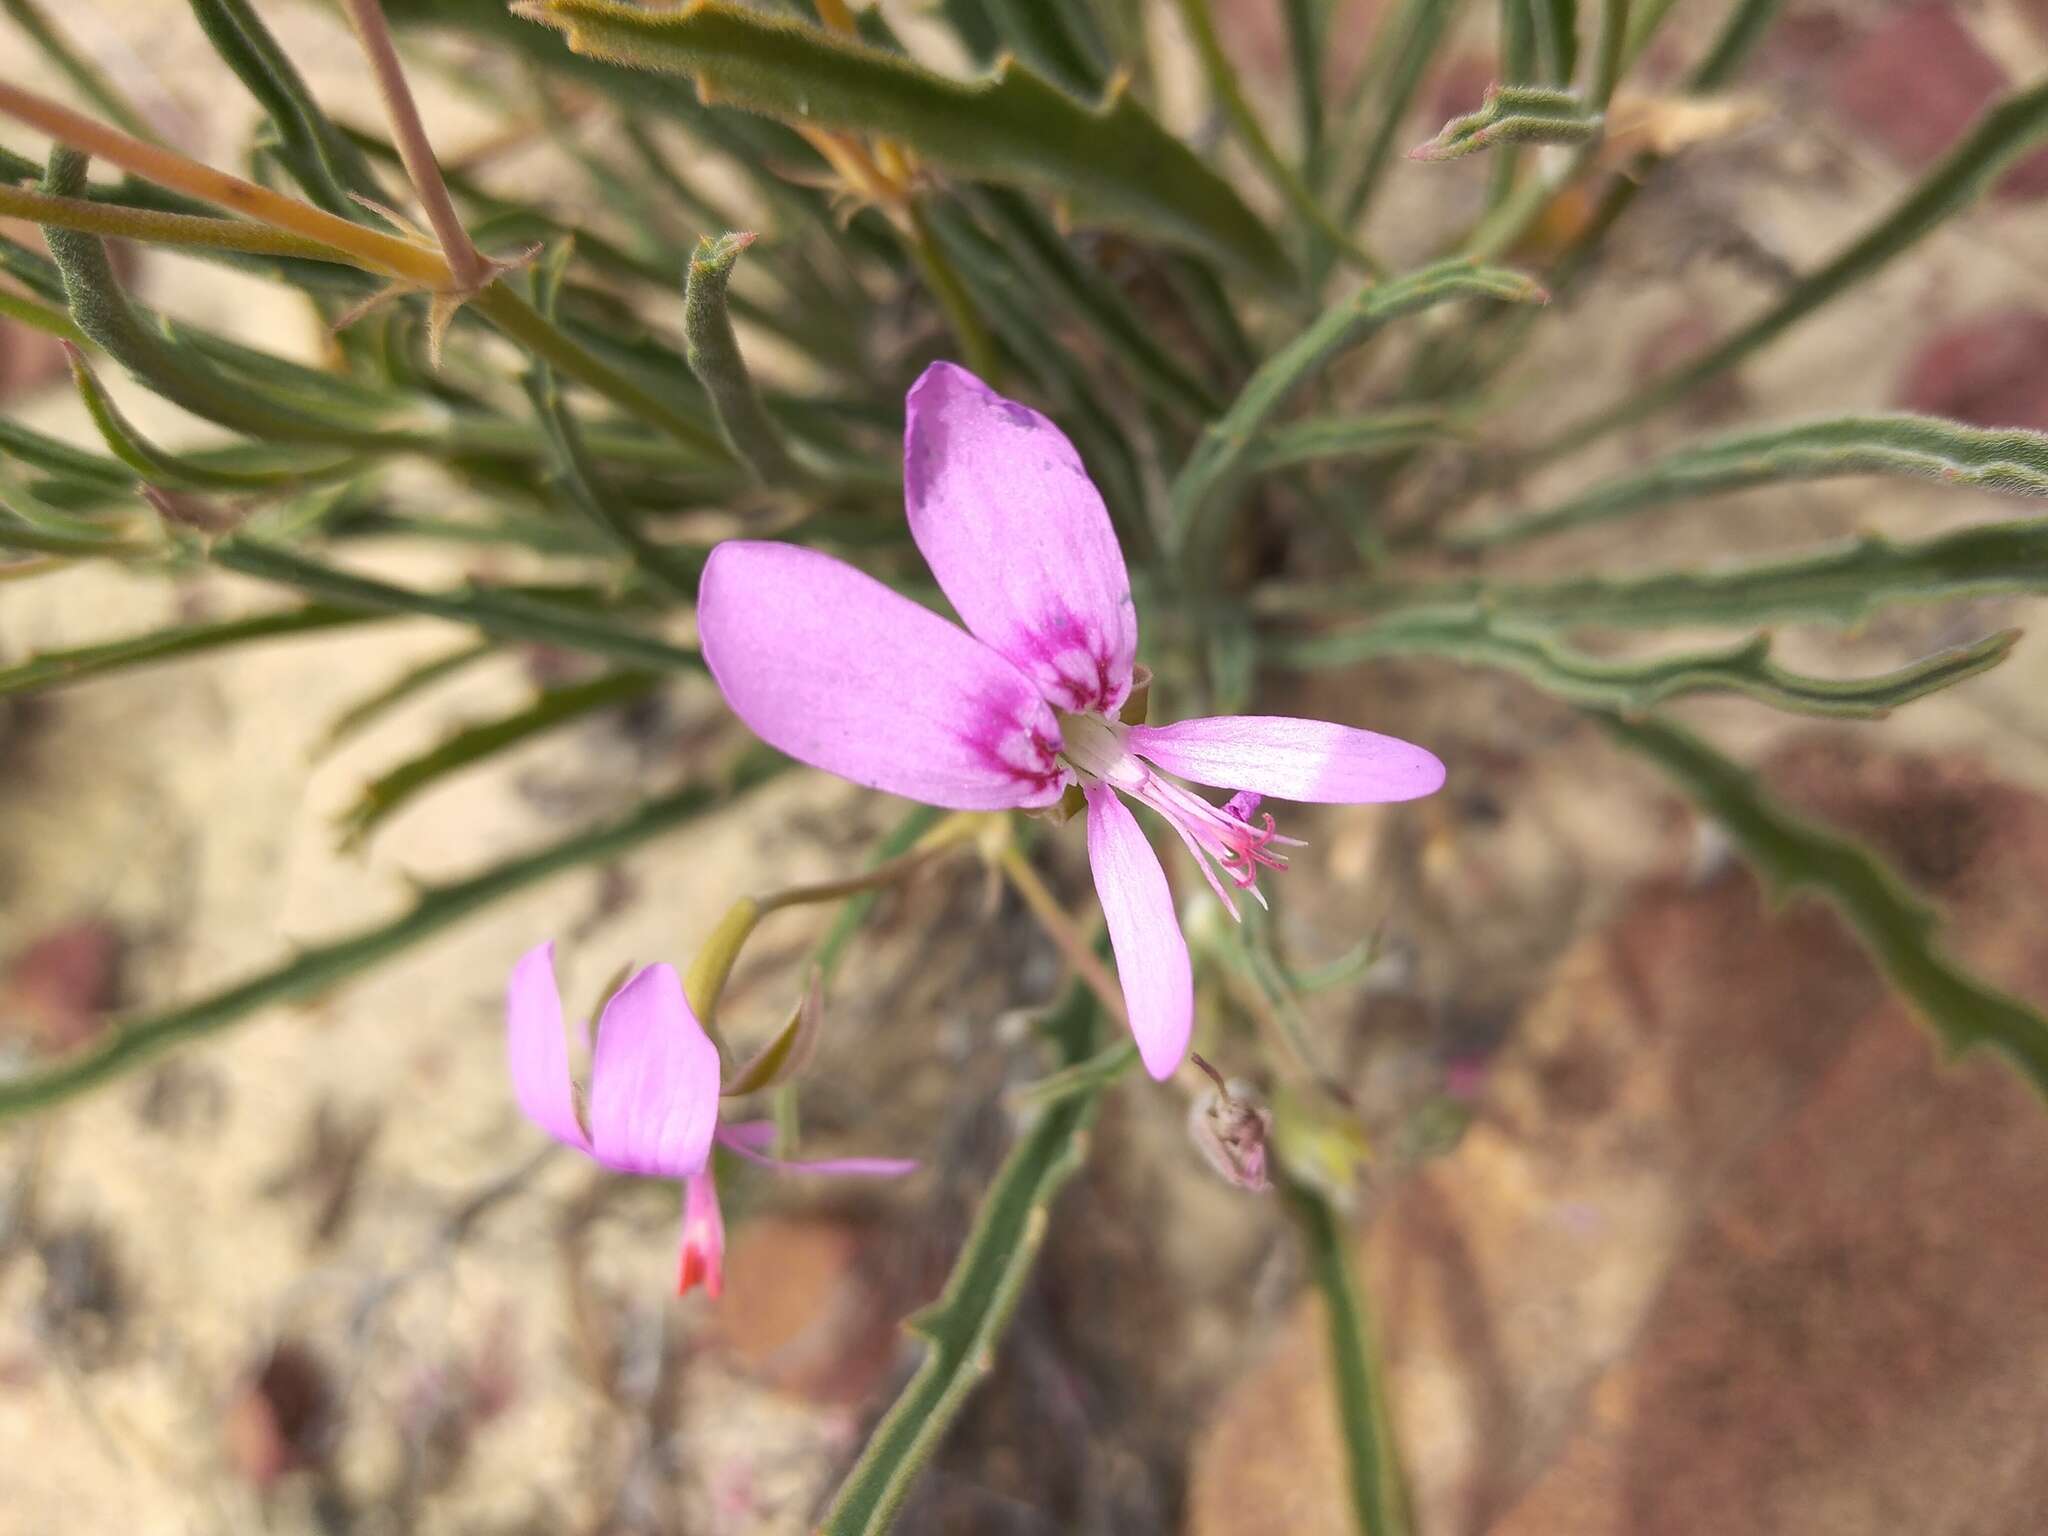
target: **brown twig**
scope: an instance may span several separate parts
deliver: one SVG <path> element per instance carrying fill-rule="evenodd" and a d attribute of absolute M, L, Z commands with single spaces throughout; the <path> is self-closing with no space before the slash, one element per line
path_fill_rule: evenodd
<path fill-rule="evenodd" d="M 459 288 L 472 292 L 489 283 L 495 268 L 469 238 L 446 185 L 407 82 L 379 0 L 344 0 L 344 7 L 375 76 L 395 145 Z"/>

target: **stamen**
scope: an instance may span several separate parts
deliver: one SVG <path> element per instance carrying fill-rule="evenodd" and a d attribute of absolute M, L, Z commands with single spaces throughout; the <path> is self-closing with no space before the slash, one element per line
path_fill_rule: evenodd
<path fill-rule="evenodd" d="M 1289 861 L 1277 848 L 1303 846 L 1301 840 L 1280 836 L 1271 813 L 1258 814 L 1259 797 L 1245 791 L 1220 807 L 1153 769 L 1128 749 L 1126 728 L 1096 714 L 1063 716 L 1064 763 L 1086 780 L 1105 782 L 1164 817 L 1189 850 L 1211 888 L 1235 921 L 1241 916 L 1220 871 L 1230 886 L 1267 905 L 1257 883 L 1260 870 L 1285 871 Z"/>

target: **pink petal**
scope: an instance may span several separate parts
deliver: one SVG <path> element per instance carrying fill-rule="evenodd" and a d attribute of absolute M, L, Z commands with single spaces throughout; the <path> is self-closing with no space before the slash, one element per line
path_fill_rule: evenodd
<path fill-rule="evenodd" d="M 754 1121 L 722 1126 L 717 1133 L 717 1141 L 738 1156 L 755 1164 L 784 1172 L 865 1177 L 898 1177 L 914 1171 L 919 1166 L 915 1160 L 872 1158 L 846 1158 L 815 1160 L 787 1160 L 768 1155 L 760 1149 L 772 1143 L 776 1132 L 771 1121 Z"/>
<path fill-rule="evenodd" d="M 1147 1072 L 1156 1080 L 1165 1080 L 1178 1068 L 1188 1048 L 1192 1029 L 1192 980 L 1189 956 L 1162 866 L 1131 813 L 1105 783 L 1086 787 L 1088 849 L 1094 881 L 1105 916 L 1131 1027 Z"/>
<path fill-rule="evenodd" d="M 1330 803 L 1370 803 L 1408 800 L 1433 793 L 1444 783 L 1445 767 L 1431 752 L 1396 738 L 1329 722 L 1272 716 L 1235 716 L 1192 719 L 1161 727 L 1133 726 L 1128 740 L 1133 751 L 1163 769 L 1199 783 L 1303 802 Z"/>
<path fill-rule="evenodd" d="M 527 1118 L 555 1139 L 587 1153 L 592 1149 L 577 1115 L 565 1037 L 563 1013 L 553 965 L 553 945 L 550 941 L 531 950 L 516 963 L 507 987 L 507 1048 L 515 1098 Z"/>
<path fill-rule="evenodd" d="M 720 1067 L 717 1051 L 691 1012 L 675 969 L 660 963 L 640 969 L 608 1002 L 598 1024 L 593 1060 L 589 1115 L 596 1159 L 617 1171 L 680 1178 L 694 1175 L 705 1166 L 716 1121 Z"/>
<path fill-rule="evenodd" d="M 1055 760 L 1061 740 L 1057 719 L 1031 682 L 1003 658 L 956 626 L 839 560 L 780 542 L 726 541 L 712 550 L 699 589 L 698 622 L 703 655 L 729 706 L 763 741 L 795 758 L 860 784 L 950 809 L 983 810 L 1041 806 L 1058 799 L 1066 776 Z"/>
<path fill-rule="evenodd" d="M 1105 506 L 1067 437 L 1040 413 L 998 395 L 965 369 L 940 361 L 925 371 L 908 395 L 905 452 L 906 499 L 911 532 L 943 591 L 970 631 L 1021 668 L 1054 704 L 1069 711 L 1093 710 L 1113 715 L 1131 689 L 1138 629 L 1126 567 Z"/>
<path fill-rule="evenodd" d="M 708 1167 L 687 1179 L 678 1271 L 678 1296 L 701 1283 L 710 1299 L 719 1300 L 723 1287 L 724 1225 L 712 1173 Z"/>

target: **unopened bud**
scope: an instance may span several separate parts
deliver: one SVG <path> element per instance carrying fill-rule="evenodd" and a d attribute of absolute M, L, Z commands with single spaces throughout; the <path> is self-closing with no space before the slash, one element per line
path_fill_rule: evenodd
<path fill-rule="evenodd" d="M 1218 1071 L 1198 1053 L 1191 1053 L 1191 1061 L 1211 1078 L 1216 1087 L 1199 1094 L 1189 1109 L 1188 1132 L 1211 1166 L 1227 1183 L 1254 1192 L 1264 1192 L 1271 1187 L 1267 1172 L 1267 1147 L 1272 1125 L 1271 1112 L 1251 1099 L 1247 1085 L 1226 1081 Z"/>

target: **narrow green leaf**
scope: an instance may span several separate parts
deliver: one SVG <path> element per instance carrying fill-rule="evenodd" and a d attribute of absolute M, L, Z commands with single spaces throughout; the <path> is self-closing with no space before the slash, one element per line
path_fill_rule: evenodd
<path fill-rule="evenodd" d="M 295 588 L 313 596 L 353 608 L 442 618 L 505 639 L 558 646 L 610 658 L 630 666 L 659 671 L 702 670 L 699 654 L 562 603 L 507 589 L 479 588 L 449 592 L 423 592 L 326 565 L 283 548 L 242 536 L 221 541 L 210 552 L 214 563 L 249 576 Z"/>
<path fill-rule="evenodd" d="M 1001 236 L 1006 252 L 1028 265 L 1046 287 L 1057 294 L 1098 339 L 1129 368 L 1135 381 L 1168 407 L 1199 421 L 1221 411 L 1222 402 L 1213 389 L 1156 341 L 1156 327 L 1139 315 L 1116 285 L 1078 257 L 1067 240 L 1025 196 L 1007 188 L 990 186 L 979 189 L 973 199 L 976 208 Z"/>
<path fill-rule="evenodd" d="M 679 443 L 703 454 L 714 464 L 730 462 L 730 453 L 722 440 L 643 383 L 599 357 L 585 342 L 548 319 L 501 280 L 492 284 L 473 297 L 469 307 L 536 358 L 607 399 L 631 415 L 662 430 Z"/>
<path fill-rule="evenodd" d="M 1528 87 L 1538 82 L 1533 0 L 1498 0 L 1499 24 L 1499 83 L 1512 87 Z M 1510 197 L 1521 172 L 1521 152 L 1510 142 L 1494 158 L 1490 171 L 1485 207 L 1491 213 Z M 1410 150 L 1410 158 L 1420 157 L 1422 150 Z"/>
<path fill-rule="evenodd" d="M 278 136 L 273 152 L 315 204 L 335 214 L 360 221 L 366 210 L 349 195 L 353 193 L 377 200 L 385 198 L 356 145 L 328 118 L 287 56 L 247 0 L 189 0 L 194 14 L 217 55 L 230 67 L 266 113 Z"/>
<path fill-rule="evenodd" d="M 1469 612 L 1556 624 L 1655 627 L 1694 623 L 1745 626 L 1776 620 L 1808 620 L 1848 625 L 1895 602 L 1939 600 L 1967 595 L 2048 590 L 2048 519 L 1975 526 L 1924 541 L 1898 542 L 1874 535 L 1787 561 L 1616 578 L 1590 577 L 1534 584 L 1455 582 L 1434 586 L 1270 589 L 1254 598 L 1254 606 L 1266 614 L 1342 611 L 1379 614 L 1432 612 L 1448 616 Z"/>
<path fill-rule="evenodd" d="M 1578 51 L 1576 0 L 1527 0 L 1533 17 L 1537 46 L 1548 79 L 1561 86 L 1569 84 L 1576 71 Z"/>
<path fill-rule="evenodd" d="M 1604 115 L 1591 109 L 1573 91 L 1539 86 L 1497 84 L 1490 87 L 1480 108 L 1449 121 L 1432 139 L 1409 152 L 1409 158 L 1428 162 L 1451 160 L 1501 144 L 1542 144 L 1579 145 L 1595 141 L 1604 129 Z"/>
<path fill-rule="evenodd" d="M 1624 70 L 1637 61 L 1675 5 L 1675 0 L 1637 0 L 1631 7 L 1623 48 L 1622 61 Z"/>
<path fill-rule="evenodd" d="M 526 14 L 566 30 L 572 50 L 621 64 L 693 76 L 710 99 L 795 123 L 893 137 L 939 166 L 967 177 L 1038 184 L 1072 200 L 1078 216 L 1193 245 L 1268 283 L 1285 284 L 1292 276 L 1285 255 L 1234 191 L 1125 93 L 1088 108 L 1011 61 L 981 81 L 957 82 L 929 71 L 906 58 L 714 0 L 656 12 L 610 0 L 535 0 Z"/>
<path fill-rule="evenodd" d="M 99 237 L 45 224 L 44 237 L 63 280 L 67 303 L 77 327 L 154 391 L 202 417 L 253 436 L 288 442 L 303 441 L 377 447 L 376 434 L 355 426 L 325 421 L 305 412 L 283 408 L 226 383 L 205 362 L 174 346 L 145 324 L 120 287 Z M 61 147 L 53 150 L 43 190 L 58 197 L 72 197 L 85 184 L 86 158 Z"/>
<path fill-rule="evenodd" d="M 459 647 L 401 672 L 391 683 L 362 698 L 334 718 L 310 754 L 316 762 L 356 736 L 397 707 L 438 682 L 497 652 L 496 642 L 486 641 Z"/>
<path fill-rule="evenodd" d="M 1383 1383 L 1384 1373 L 1370 1315 L 1349 1256 L 1349 1231 L 1325 1196 L 1307 1183 L 1283 1174 L 1280 1187 L 1300 1226 L 1315 1283 L 1321 1295 L 1354 1518 L 1361 1536 L 1402 1536 L 1409 1530 L 1401 1470 Z"/>
<path fill-rule="evenodd" d="M 363 467 L 360 458 L 316 459 L 309 463 L 294 463 L 295 454 L 285 453 L 276 467 L 243 469 L 217 466 L 172 455 L 156 447 L 135 430 L 101 386 L 77 347 L 68 347 L 73 379 L 95 426 L 115 457 L 152 485 L 181 489 L 232 491 L 279 491 L 353 475 Z"/>
<path fill-rule="evenodd" d="M 310 604 L 301 608 L 218 623 L 179 625 L 114 641 L 42 653 L 0 669 L 0 695 L 40 690 L 124 670 L 218 650 L 258 640 L 287 637 L 376 621 L 382 614 L 323 604 Z"/>
<path fill-rule="evenodd" d="M 818 1529 L 821 1536 L 877 1536 L 888 1529 L 915 1480 L 976 1385 L 993 1368 L 995 1347 L 1017 1304 L 1046 1231 L 1052 1201 L 1082 1163 L 1100 1089 L 1099 1081 L 1056 1102 L 1032 1119 L 995 1176 L 940 1299 L 910 1321 L 910 1329 L 926 1346 L 922 1364 L 877 1426 Z M 1064 1004 L 1065 1066 L 1087 1060 L 1093 1041 L 1094 1002 L 1078 985 Z"/>
<path fill-rule="evenodd" d="M 651 801 L 620 821 L 577 833 L 455 883 L 427 888 L 409 910 L 394 918 L 302 951 L 280 965 L 197 1001 L 122 1021 L 85 1051 L 10 1078 L 0 1078 L 0 1119 L 47 1109 L 134 1071 L 170 1050 L 218 1032 L 267 1007 L 316 997 L 504 898 L 566 870 L 619 857 L 650 840 L 721 808 L 789 766 L 785 760 L 762 751 L 742 761 L 724 785 L 687 787 Z"/>
<path fill-rule="evenodd" d="M 1326 137 L 1321 76 L 1327 43 L 1327 18 L 1325 0 L 1284 0 L 1283 10 L 1294 91 L 1302 182 L 1313 195 L 1322 186 L 1326 168 Z"/>
<path fill-rule="evenodd" d="M 687 363 L 704 387 L 725 438 L 741 462 L 765 485 L 792 485 L 805 478 L 789 455 L 779 427 L 768 415 L 742 354 L 727 311 L 726 296 L 731 273 L 740 255 L 756 239 L 752 233 L 728 233 L 717 238 L 702 236 L 687 268 L 684 323 Z"/>
<path fill-rule="evenodd" d="M 0 289 L 0 319 L 8 319 L 42 332 L 78 344 L 84 344 L 86 339 L 65 312 L 48 307 L 4 289 Z"/>
<path fill-rule="evenodd" d="M 136 475 L 116 459 L 78 449 L 22 423 L 0 415 L 0 455 L 66 479 L 84 481 L 117 493 L 132 494 Z"/>
<path fill-rule="evenodd" d="M 1782 0 L 1736 0 L 1722 30 L 1691 76 L 1690 87 L 1694 92 L 1710 92 L 1726 86 L 1766 31 L 1782 6 Z"/>
<path fill-rule="evenodd" d="M 1864 845 L 1804 818 L 1767 795 L 1754 778 L 1690 732 L 1655 716 L 1630 720 L 1596 713 L 1596 718 L 1615 740 L 1657 763 L 1724 830 L 1780 896 L 1810 890 L 1833 905 L 1863 941 L 1888 979 L 1918 1010 L 1950 1053 L 1986 1046 L 2006 1054 L 2038 1092 L 2048 1095 L 2048 1021 L 2030 1004 L 1990 985 L 1951 960 L 1937 943 L 1935 915 Z"/>
<path fill-rule="evenodd" d="M 1389 17 L 1381 26 L 1398 29 L 1387 80 L 1378 94 L 1378 120 L 1367 138 L 1365 157 L 1348 193 L 1339 203 L 1338 219 L 1345 228 L 1358 227 L 1368 212 L 1413 98 L 1429 65 L 1441 45 L 1461 0 L 1406 0 L 1398 17 Z"/>
<path fill-rule="evenodd" d="M 1610 520 L 1644 509 L 1765 484 L 1860 475 L 1878 475 L 1933 479 L 2015 496 L 2048 497 L 2048 434 L 2012 429 L 1987 431 L 1932 417 L 1891 415 L 1839 418 L 1731 435 L 1682 449 L 1648 467 L 1526 516 L 1450 538 L 1453 544 L 1473 546 L 1505 544 L 1575 526 Z"/>
<path fill-rule="evenodd" d="M 1097 390 L 1098 380 L 1044 327 L 1042 307 L 1034 303 L 1026 273 L 1020 273 L 1004 251 L 953 199 L 939 199 L 929 205 L 932 229 L 958 266 L 976 301 L 999 335 L 1054 404 L 1052 412 L 1068 430 L 1103 495 L 1127 550 L 1144 559 L 1157 545 L 1156 529 L 1147 517 L 1143 481 L 1136 454 L 1115 413 Z"/>
<path fill-rule="evenodd" d="M 1389 321 L 1450 300 L 1485 297 L 1517 302 L 1543 302 L 1543 289 L 1521 273 L 1454 260 L 1438 263 L 1365 288 L 1330 308 L 1254 372 L 1226 413 L 1206 430 L 1175 482 L 1171 494 L 1173 524 L 1185 548 L 1206 552 L 1197 528 L 1210 504 L 1221 501 L 1241 470 L 1244 457 L 1271 416 L 1301 384 L 1316 376 L 1333 357 L 1366 339 Z"/>
<path fill-rule="evenodd" d="M 1454 423 L 1444 411 L 1428 407 L 1391 409 L 1366 415 L 1311 417 L 1264 430 L 1246 450 L 1241 467 L 1248 473 L 1337 458 L 1376 458 L 1418 446 L 1468 440 L 1470 432 Z"/>
<path fill-rule="evenodd" d="M 1589 90 L 1589 99 L 1594 110 L 1604 111 L 1610 102 L 1620 77 L 1625 60 L 1631 0 L 1601 0 L 1599 27 L 1593 77 Z"/>
<path fill-rule="evenodd" d="M 1078 1095 L 1101 1093 L 1119 1079 L 1140 1059 L 1134 1041 L 1126 1039 L 1107 1047 L 1082 1061 L 1059 1069 L 1014 1089 L 1009 1098 L 1017 1108 L 1043 1109 Z"/>
<path fill-rule="evenodd" d="M 656 688 L 660 678 L 651 673 L 621 672 L 544 690 L 530 705 L 495 719 L 468 726 L 368 783 L 340 820 L 344 848 L 359 849 L 383 822 L 411 801 L 446 778 L 469 769 L 510 748 L 595 713 L 642 697 Z"/>
<path fill-rule="evenodd" d="M 1783 669 L 1771 660 L 1771 636 L 1757 635 L 1732 645 L 1645 660 L 1613 661 L 1587 655 L 1565 645 L 1549 630 L 1516 625 L 1482 612 L 1394 618 L 1383 624 L 1270 648 L 1265 658 L 1280 666 L 1309 667 L 1342 664 L 1387 655 L 1433 655 L 1514 672 L 1547 692 L 1577 704 L 1634 713 L 1671 698 L 1698 693 L 1740 693 L 1788 713 L 1877 719 L 1902 705 L 1975 676 L 2005 660 L 2021 632 L 2012 628 L 1876 676 L 1838 680 L 1815 678 Z"/>
<path fill-rule="evenodd" d="M 1627 398 L 1573 427 L 1540 452 L 1560 453 L 1664 408 L 1707 380 L 1732 367 L 1823 306 L 1884 267 L 1952 215 L 1973 203 L 2008 165 L 2048 131 L 2048 79 L 2004 98 L 1985 112 L 1973 128 L 1885 217 L 1820 269 L 1796 283 L 1776 304 L 1702 355 L 1632 390 Z"/>
<path fill-rule="evenodd" d="M 526 376 L 527 388 L 554 454 L 556 470 L 568 498 L 587 519 L 653 577 L 685 601 L 693 601 L 702 566 L 701 558 L 663 545 L 647 536 L 638 519 L 612 496 L 586 450 L 582 434 L 562 400 L 552 368 L 537 358 Z M 568 247 L 560 246 L 541 264 L 535 279 L 540 313 L 551 321 Z"/>
<path fill-rule="evenodd" d="M 1212 93 L 1246 152 L 1308 227 L 1312 237 L 1368 273 L 1379 274 L 1381 264 L 1332 219 L 1311 190 L 1279 154 L 1238 83 L 1237 72 L 1221 41 L 1207 0 L 1173 0 L 1200 58 Z"/>

